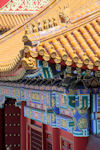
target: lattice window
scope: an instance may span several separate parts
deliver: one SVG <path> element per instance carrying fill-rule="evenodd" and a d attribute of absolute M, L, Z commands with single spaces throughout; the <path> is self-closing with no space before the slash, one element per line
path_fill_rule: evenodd
<path fill-rule="evenodd" d="M 52 150 L 52 135 L 50 133 L 46 133 L 46 149 L 48 150 Z"/>
<path fill-rule="evenodd" d="M 61 137 L 61 150 L 73 150 L 73 144 L 72 143 L 68 141 L 64 138 Z"/>
<path fill-rule="evenodd" d="M 31 129 L 31 149 L 43 150 L 42 149 L 42 133 L 37 131 L 33 129 Z"/>

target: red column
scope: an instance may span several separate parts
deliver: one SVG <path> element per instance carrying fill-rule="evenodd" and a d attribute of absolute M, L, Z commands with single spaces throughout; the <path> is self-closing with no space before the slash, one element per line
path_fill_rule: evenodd
<path fill-rule="evenodd" d="M 86 148 L 88 141 L 88 137 L 74 137 L 74 150 L 86 150 Z"/>
<path fill-rule="evenodd" d="M 53 146 L 52 144 L 53 150 L 60 150 L 60 140 L 59 129 L 57 128 L 52 128 L 52 140 Z"/>
<path fill-rule="evenodd" d="M 46 127 L 45 126 L 47 125 L 43 124 L 42 126 L 43 132 L 43 146 L 42 144 L 43 150 L 46 150 L 46 135 L 45 131 Z"/>
<path fill-rule="evenodd" d="M 22 101 L 21 106 L 21 150 L 26 150 L 26 118 L 24 116 L 24 107 L 26 104 L 26 102 Z"/>
<path fill-rule="evenodd" d="M 0 150 L 4 149 L 3 148 L 3 142 L 4 138 L 3 140 L 4 135 L 2 135 L 6 133 L 3 132 L 3 120 L 4 122 L 3 117 L 3 109 L 0 108 Z M 4 113 L 4 115 L 5 115 L 5 114 Z"/>

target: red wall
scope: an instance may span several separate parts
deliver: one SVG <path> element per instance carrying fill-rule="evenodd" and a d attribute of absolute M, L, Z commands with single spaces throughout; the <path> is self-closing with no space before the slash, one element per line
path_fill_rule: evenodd
<path fill-rule="evenodd" d="M 74 150 L 86 150 L 86 148 L 88 141 L 88 137 L 74 137 Z"/>
<path fill-rule="evenodd" d="M 3 109 L 0 108 L 0 150 L 4 149 L 3 148 L 3 133 L 4 135 L 3 128 L 3 120 L 4 122 L 3 117 Z"/>
<path fill-rule="evenodd" d="M 26 102 L 22 101 L 21 106 L 21 132 L 20 130 L 21 134 L 21 150 L 26 150 L 26 120 L 27 120 L 24 116 L 24 106 L 26 106 Z"/>
<path fill-rule="evenodd" d="M 0 0 L 0 8 L 1 8 L 10 1 L 8 0 Z"/>
<path fill-rule="evenodd" d="M 68 141 L 74 142 L 74 138 L 72 134 L 63 130 L 59 129 L 60 131 L 60 136 L 64 137 L 64 138 L 68 139 Z"/>
<path fill-rule="evenodd" d="M 52 149 L 55 150 L 60 150 L 60 137 L 64 138 L 65 139 L 70 143 L 73 143 L 73 150 L 86 150 L 86 146 L 88 142 L 88 137 L 75 137 L 70 133 L 60 129 L 56 128 L 52 128 L 51 126 L 44 124 L 41 123 L 36 121 L 32 121 L 29 119 L 27 119 L 26 122 L 28 123 L 32 123 L 37 125 L 42 126 L 43 130 L 43 138 L 44 136 L 43 141 L 44 145 L 44 149 L 48 149 L 46 147 L 47 143 L 46 145 L 47 140 L 46 139 L 46 135 L 47 133 L 52 135 Z"/>
<path fill-rule="evenodd" d="M 60 150 L 60 137 L 63 137 L 64 138 L 69 142 L 73 143 L 74 142 L 74 138 L 72 134 L 60 129 L 56 128 L 52 128 L 52 127 L 48 125 L 43 125 L 45 126 L 44 129 L 45 130 L 44 133 L 44 144 L 46 141 L 46 136 L 45 138 L 46 133 L 51 133 L 52 137 L 52 144 L 53 150 Z M 46 150 L 46 147 L 45 148 Z"/>

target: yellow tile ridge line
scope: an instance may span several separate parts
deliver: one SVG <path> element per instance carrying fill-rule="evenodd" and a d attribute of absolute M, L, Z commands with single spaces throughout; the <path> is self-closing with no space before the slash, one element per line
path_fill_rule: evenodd
<path fill-rule="evenodd" d="M 22 72 L 19 72 L 16 76 L 12 76 L 2 77 L 1 75 L 0 80 L 4 81 L 2 80 L 12 81 L 16 81 L 20 79 L 25 75 L 26 71 L 23 67 L 21 71 Z"/>
<path fill-rule="evenodd" d="M 74 20 L 73 19 L 72 23 L 77 23 L 79 21 L 83 20 L 83 18 L 86 19 L 84 18 L 90 17 L 94 15 L 99 12 L 100 12 L 100 9 L 95 11 L 92 13 L 91 11 L 91 14 L 89 14 L 83 17 L 78 18 L 80 19 Z"/>
<path fill-rule="evenodd" d="M 70 32 L 80 27 L 81 26 L 86 25 L 84 24 L 88 23 L 97 18 L 100 16 L 100 12 L 99 14 L 97 13 L 96 15 L 92 17 L 91 15 L 91 18 L 87 18 L 85 21 L 78 24 L 72 26 L 68 28 L 62 29 L 61 30 L 56 32 L 56 35 L 55 32 L 51 34 L 48 36 L 48 35 L 44 37 L 41 37 L 39 40 L 42 42 L 47 41 L 45 40 L 50 40 L 52 38 L 56 38 L 58 36 L 65 34 L 66 32 Z M 34 40 L 34 39 L 33 38 L 33 40 Z M 38 40 L 38 39 L 37 39 L 37 40 Z"/>
<path fill-rule="evenodd" d="M 90 58 L 93 58 L 93 62 L 94 62 L 95 66 L 98 66 L 99 65 L 99 63 L 100 62 L 98 58 L 95 58 L 95 54 L 94 53 L 95 53 L 95 50 L 98 47 L 95 45 L 95 43 L 93 44 L 93 40 L 92 43 L 95 47 L 94 46 L 92 50 L 90 50 L 90 52 L 89 51 L 90 47 L 87 52 L 88 52 L 89 56 L 90 56 Z M 88 45 L 87 44 L 85 44 L 85 49 L 87 49 L 88 48 Z M 92 63 L 88 65 L 88 69 L 90 67 L 89 65 L 93 65 Z M 97 51 L 97 54 L 100 56 L 99 52 Z M 58 47 L 55 47 L 58 50 Z M 90 52 L 91 52 L 91 56 L 90 56 Z M 88 25 L 89 25 L 89 22 L 88 22 Z M 73 41 L 73 39 L 70 40 Z M 88 41 L 90 43 L 90 40 Z M 83 41 L 82 43 L 84 43 Z M 53 37 L 54 40 L 54 37 Z M 48 39 L 47 40 L 49 41 Z M 69 33 L 70 34 L 70 32 Z M 76 46 L 77 47 L 77 45 Z M 86 23 L 85 24 L 86 24 Z M 82 27 L 81 27 L 82 28 Z M 77 30 L 76 31 L 77 31 Z M 79 36 L 78 36 L 79 37 Z M 56 44 L 56 43 L 55 43 Z M 87 47 L 86 46 L 87 46 Z M 94 53 L 93 53 L 94 52 Z M 92 54 L 93 54 L 93 55 Z M 87 62 L 86 63 L 87 63 Z"/>
<path fill-rule="evenodd" d="M 5 64 L 3 65 L 4 64 L 0 65 L 0 72 L 5 72 L 12 71 L 16 66 L 17 68 L 18 64 L 20 64 L 22 56 L 21 58 L 21 55 L 17 55 L 13 61 L 13 62 L 9 64 L 8 62 L 5 66 Z M 16 65 L 17 63 L 17 66 Z"/>
<path fill-rule="evenodd" d="M 100 13 L 96 13 L 94 17 L 94 15 L 88 18 L 84 18 L 86 19 L 84 20 L 83 21 L 78 23 L 79 24 L 72 24 L 70 28 L 70 25 L 69 28 L 65 27 L 64 28 L 54 32 L 48 35 L 43 36 L 38 38 L 32 39 L 36 41 L 39 40 L 42 42 L 48 40 L 46 39 L 50 39 L 65 33 L 66 32 L 68 32 L 74 30 L 74 29 L 79 27 L 80 26 L 90 22 L 91 21 L 95 19 L 100 16 Z M 59 34 L 59 32 L 60 32 L 60 33 Z M 56 33 L 56 34 L 55 35 L 55 33 Z"/>
<path fill-rule="evenodd" d="M 32 16 L 32 17 L 28 19 L 29 20 L 25 22 L 25 23 L 18 26 L 9 31 L 2 36 L 1 37 L 0 39 L 4 38 L 4 37 L 9 35 L 9 34 L 13 32 L 27 23 L 29 23 L 33 18 L 34 20 L 38 17 L 40 17 L 38 15 L 45 11 L 48 7 L 49 9 L 49 6 L 54 5 L 52 4 L 56 2 L 56 0 L 52 0 L 48 5 L 41 9 L 40 8 L 41 11 L 37 13 L 37 14 Z M 43 8 L 43 12 L 42 10 Z M 95 11 L 94 13 L 96 13 Z M 58 3 L 58 2 L 57 1 L 57 3 Z M 87 17 L 87 16 L 86 15 L 86 17 Z M 82 19 L 83 19 L 83 18 L 82 17 Z"/>
<path fill-rule="evenodd" d="M 13 70 L 9 70 L 5 72 L 0 72 L 0 76 L 5 76 L 3 75 L 8 76 L 10 74 L 12 74 L 18 70 L 19 66 L 21 66 L 21 61 L 19 61 L 18 65 L 17 63 Z"/>

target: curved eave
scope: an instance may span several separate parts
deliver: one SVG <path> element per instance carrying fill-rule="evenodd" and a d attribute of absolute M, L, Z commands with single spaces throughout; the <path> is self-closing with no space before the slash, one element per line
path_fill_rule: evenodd
<path fill-rule="evenodd" d="M 24 15 L 20 14 L 10 14 L 2 12 L 0 12 L 0 29 L 1 31 L 8 30 L 12 29 L 13 28 L 18 25 L 22 24 L 26 21 L 24 20 L 27 20 L 33 16 L 31 13 L 31 15 L 25 14 L 27 15 L 23 14 Z"/>
<path fill-rule="evenodd" d="M 21 52 L 23 48 L 23 44 L 21 36 L 25 33 L 22 31 L 18 33 L 17 33 L 9 39 L 9 38 L 4 40 L 3 42 L 0 42 L 0 73 L 3 72 L 5 73 L 6 72 L 13 70 L 16 66 L 16 65 L 20 64 L 21 59 L 23 56 Z"/>
<path fill-rule="evenodd" d="M 2 35 L 0 35 L 0 73 L 6 73 L 15 69 L 16 65 L 20 64 L 20 63 L 22 56 L 20 53 L 20 52 L 23 48 L 22 36 L 24 35 L 24 29 L 27 24 L 33 20 L 31 19 L 37 19 L 38 21 L 38 17 L 39 17 L 43 14 L 49 9 L 49 6 L 52 6 L 55 2 L 55 0 L 52 0 L 50 3 L 43 8 L 41 8 L 41 10 L 35 14 L 33 14 L 31 18 L 30 16 L 26 21 L 18 23 L 19 24 L 7 32 Z M 9 23 L 11 26 L 10 22 L 11 23 L 12 20 L 8 21 L 6 17 L 6 21 L 5 23 L 4 21 L 5 25 L 5 26 L 9 24 L 6 24 L 7 23 Z M 8 15 L 9 16 L 10 15 L 5 14 L 7 18 Z M 4 18 L 1 14 L 2 18 L 3 20 L 5 17 Z"/>
<path fill-rule="evenodd" d="M 21 57 L 20 52 L 23 48 L 22 38 L 24 34 L 24 29 L 27 24 L 32 22 L 33 21 L 37 21 L 39 19 L 43 19 L 43 18 L 48 16 L 53 17 L 54 12 L 56 12 L 56 16 L 58 16 L 58 14 L 57 10 L 58 10 L 60 5 L 61 5 L 63 9 L 65 3 L 63 3 L 64 2 L 66 2 L 66 0 L 61 0 L 57 1 L 56 0 L 52 0 L 48 5 L 43 8 L 37 13 L 35 14 L 23 23 L 16 27 L 10 30 L 6 33 L 1 36 L 0 37 L 0 72 L 3 73 L 10 72 L 8 71 L 14 70 L 14 69 L 18 63 L 20 63 L 21 58 L 22 60 L 22 55 Z M 47 51 L 44 56 L 43 59 L 49 61 L 51 57 L 50 52 L 48 55 L 48 51 L 46 49 L 43 51 Z M 58 54 L 57 58 L 56 56 L 57 63 L 60 63 L 62 61 L 62 57 L 61 54 Z M 78 60 L 78 65 L 82 66 L 81 65 L 83 64 L 82 60 L 81 60 L 78 55 L 79 55 L 78 51 L 77 53 L 75 52 L 79 59 Z M 73 59 L 70 61 L 71 58 L 68 59 L 69 55 L 67 51 L 66 50 L 66 54 L 68 54 L 67 60 L 72 64 L 73 60 Z M 94 64 L 89 61 L 93 67 L 94 67 Z M 45 44 L 45 43 L 46 42 L 42 43 Z M 58 51 L 55 52 L 58 53 Z M 67 64 L 67 63 L 68 62 L 64 63 Z M 90 57 L 89 60 L 91 59 Z M 64 34 L 63 36 L 65 36 Z M 58 36 L 57 38 L 59 38 Z M 77 23 L 78 25 L 78 22 Z M 69 33 L 70 35 L 70 32 Z"/>
<path fill-rule="evenodd" d="M 7 76 L 5 75 L 0 77 L 0 81 L 16 81 L 22 79 L 26 72 L 26 70 L 22 67 L 20 68 L 15 72 L 11 74 L 7 74 Z"/>
<path fill-rule="evenodd" d="M 6 32 L 2 35 L 0 37 L 0 41 L 5 39 L 5 38 L 10 36 L 14 34 L 15 34 L 16 31 L 21 31 L 19 30 L 24 29 L 27 24 L 34 20 L 38 20 L 41 16 L 45 14 L 45 11 L 49 11 L 47 10 L 51 7 L 50 6 L 52 7 L 52 4 L 53 6 L 56 2 L 56 0 L 51 0 L 47 5 L 42 8 L 37 12 L 32 14 L 25 14 L 25 16 L 22 14 L 18 14 L 16 15 L 8 13 L 0 12 L 1 17 L 2 15 L 3 23 L 1 19 L 0 20 L 1 28 L 3 27 L 1 26 L 8 28 L 8 26 L 10 26 L 10 30 Z M 11 16 L 12 18 L 12 15 L 14 16 L 14 18 L 17 22 L 14 26 L 14 23 L 12 21 Z M 6 16 L 6 23 L 3 16 L 3 15 Z M 7 15 L 10 19 L 8 21 L 7 17 Z M 12 29 L 12 25 L 13 23 L 13 27 Z"/>
<path fill-rule="evenodd" d="M 35 59 L 43 59 L 43 60 L 52 62 L 57 64 L 60 63 L 64 65 L 76 67 L 85 69 L 96 70 L 100 70 L 100 12 L 95 18 L 90 21 L 89 22 L 87 18 L 87 22 L 82 24 L 79 26 L 75 28 L 73 27 L 71 30 L 64 33 L 61 33 L 57 35 L 52 36 L 52 38 L 48 39 L 50 40 L 46 39 L 37 46 L 35 50 L 35 48 L 31 48 L 30 52 L 33 58 L 34 57 L 36 56 L 37 58 Z M 37 57 L 38 56 L 42 56 L 41 57 Z M 42 42 L 42 37 L 41 40 Z M 56 35 L 56 32 L 55 33 Z"/>

